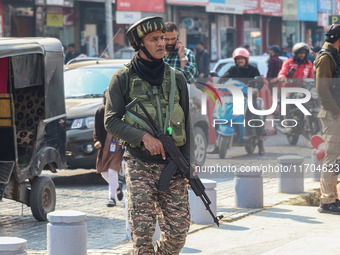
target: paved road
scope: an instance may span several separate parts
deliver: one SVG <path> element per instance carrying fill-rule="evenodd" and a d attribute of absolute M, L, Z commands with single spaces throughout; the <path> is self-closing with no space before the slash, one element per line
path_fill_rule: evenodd
<path fill-rule="evenodd" d="M 56 210 L 78 210 L 87 213 L 88 239 L 88 249 L 95 251 L 93 254 L 105 254 L 103 253 L 98 253 L 99 249 L 103 252 L 107 250 L 108 254 L 115 254 L 112 249 L 119 246 L 128 244 L 125 238 L 125 216 L 124 201 L 118 202 L 117 206 L 113 208 L 106 207 L 108 195 L 108 191 L 107 187 L 99 175 L 92 170 L 60 170 L 57 176 L 53 175 L 57 191 L 57 203 Z M 0 204 L 0 236 L 14 236 L 23 238 L 28 240 L 28 250 L 30 250 L 30 254 L 43 254 L 46 250 L 46 222 L 38 222 L 32 217 L 30 208 L 10 200 L 5 199 Z M 262 157 L 246 155 L 244 148 L 234 148 L 228 152 L 228 157 L 224 160 L 220 160 L 216 154 L 209 155 L 206 162 L 206 166 L 219 164 L 221 165 L 230 164 L 240 167 L 241 165 L 276 164 L 276 157 L 287 154 L 297 154 L 305 157 L 306 162 L 310 160 L 311 150 L 305 146 L 303 138 L 295 147 L 288 146 L 284 136 L 276 135 L 267 138 L 265 142 L 267 154 Z M 251 210 L 233 209 L 233 189 L 232 174 L 228 173 L 221 176 L 209 176 L 218 181 L 217 191 L 218 197 L 218 212 L 225 214 L 227 220 L 240 217 L 252 211 Z M 277 189 L 277 181 L 274 177 L 273 179 L 264 179 L 265 187 L 265 206 L 271 206 L 289 197 L 282 194 L 279 195 L 275 193 Z M 194 230 L 201 227 L 194 224 L 191 229 Z"/>

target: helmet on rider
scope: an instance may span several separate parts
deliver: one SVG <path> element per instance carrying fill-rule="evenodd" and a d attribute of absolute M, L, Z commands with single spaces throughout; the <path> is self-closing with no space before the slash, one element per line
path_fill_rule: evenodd
<path fill-rule="evenodd" d="M 294 55 L 297 55 L 299 53 L 304 53 L 308 54 L 309 52 L 309 47 L 306 43 L 302 42 L 298 42 L 300 43 L 297 43 L 293 46 L 292 51 Z"/>
<path fill-rule="evenodd" d="M 250 62 L 249 61 L 249 51 L 247 49 L 243 48 L 236 48 L 233 52 L 233 58 L 236 64 L 236 59 L 242 57 L 246 59 L 246 63 Z"/>

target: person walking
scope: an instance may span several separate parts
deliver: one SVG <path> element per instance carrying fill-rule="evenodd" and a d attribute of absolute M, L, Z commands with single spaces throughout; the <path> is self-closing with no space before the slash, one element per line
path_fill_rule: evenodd
<path fill-rule="evenodd" d="M 210 59 L 209 54 L 205 48 L 203 42 L 198 42 L 196 45 L 196 61 L 197 71 L 198 69 L 197 77 L 202 78 L 208 78 L 208 77 L 210 73 Z"/>
<path fill-rule="evenodd" d="M 80 52 L 76 51 L 75 45 L 72 42 L 70 45 L 69 43 L 67 50 L 68 48 L 68 52 L 66 53 L 64 63 L 66 64 L 71 60 L 79 56 L 80 54 Z"/>
<path fill-rule="evenodd" d="M 172 67 L 182 72 L 185 76 L 186 80 L 189 84 L 193 83 L 197 74 L 197 69 L 196 65 L 195 56 L 193 52 L 189 49 L 185 48 L 183 42 L 179 38 L 177 27 L 175 23 L 171 22 L 166 22 L 165 43 L 166 43 L 165 50 L 165 54 L 164 61 Z"/>
<path fill-rule="evenodd" d="M 283 63 L 283 61 L 279 58 L 280 52 L 280 47 L 277 45 L 272 45 L 272 46 L 268 48 L 269 54 L 270 56 L 268 60 L 268 68 L 267 77 L 268 79 L 272 79 L 277 77 L 282 67 Z"/>
<path fill-rule="evenodd" d="M 317 56 L 315 60 L 315 68 L 316 86 L 321 105 L 320 111 L 318 115 L 322 124 L 322 130 L 325 136 L 325 155 L 321 174 L 320 185 L 321 196 L 320 199 L 320 205 L 318 209 L 319 213 L 331 213 L 340 214 L 340 201 L 338 200 L 337 187 L 337 174 L 334 177 L 332 167 L 336 162 L 340 155 L 340 89 L 339 85 L 340 71 L 339 59 L 340 39 L 340 25 L 336 24 L 336 25 L 333 24 L 327 28 L 325 35 L 326 35 L 325 43 Z"/>
<path fill-rule="evenodd" d="M 94 138 L 94 147 L 98 150 L 97 154 L 96 167 L 97 172 L 101 174 L 104 179 L 109 185 L 109 200 L 107 204 L 108 207 L 112 207 L 116 206 L 116 194 L 119 201 L 123 200 L 123 193 L 122 189 L 123 183 L 118 180 L 118 174 L 121 170 L 122 158 L 122 148 L 119 144 L 117 138 L 106 132 L 104 125 L 104 114 L 107 95 L 107 89 L 104 93 L 104 106 L 100 107 L 96 112 L 95 117 L 95 126 L 93 134 Z"/>
<path fill-rule="evenodd" d="M 138 98 L 164 132 L 170 127 L 172 128 L 172 138 L 187 161 L 194 160 L 193 149 L 193 142 L 189 114 L 189 100 L 187 84 L 184 75 L 179 71 L 173 69 L 164 61 L 165 47 L 164 34 L 166 29 L 162 17 L 147 17 L 137 22 L 129 28 L 126 34 L 132 47 L 138 52 L 127 66 L 121 69 L 112 77 L 109 88 L 109 93 L 105 111 L 105 127 L 107 131 L 124 142 L 126 149 L 123 156 L 126 161 L 126 180 L 127 184 L 129 220 L 133 245 L 133 254 L 179 254 L 185 242 L 190 223 L 187 183 L 179 174 L 175 174 L 171 179 L 169 191 L 158 191 L 158 183 L 160 176 L 167 164 L 165 152 L 161 142 L 150 133 L 148 126 L 139 121 L 125 110 L 125 106 L 134 99 Z M 162 234 L 154 247 L 152 240 L 157 218 Z M 145 116 L 140 107 L 136 104 L 134 111 Z M 167 110 L 169 105 L 173 105 L 172 113 Z"/>

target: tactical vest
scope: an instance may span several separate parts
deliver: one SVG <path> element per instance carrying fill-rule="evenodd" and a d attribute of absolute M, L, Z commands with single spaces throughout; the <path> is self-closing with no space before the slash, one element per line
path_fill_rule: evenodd
<path fill-rule="evenodd" d="M 164 133 L 168 132 L 171 136 L 178 147 L 184 145 L 186 141 L 185 124 L 184 112 L 179 103 L 180 99 L 180 95 L 179 90 L 176 84 L 175 75 L 175 71 L 167 64 L 165 64 L 163 81 L 161 86 L 153 86 L 138 76 L 129 65 L 125 67 L 126 71 L 125 70 L 127 84 L 129 91 L 129 96 L 131 101 L 138 97 L 151 116 L 163 131 Z M 127 111 L 123 118 L 126 123 L 138 129 L 143 130 L 153 135 L 151 128 L 141 119 Z M 132 109 L 143 116 L 145 116 L 144 112 L 141 109 L 137 103 Z"/>
<path fill-rule="evenodd" d="M 340 77 L 340 65 L 339 58 L 338 56 L 333 54 L 332 52 L 327 49 L 321 49 L 317 55 L 315 61 L 320 57 L 326 54 L 327 55 L 331 58 L 335 68 L 335 70 L 333 73 L 332 80 L 330 88 L 330 91 L 334 100 L 335 100 L 339 108 L 340 108 L 340 83 L 339 85 Z M 316 77 L 316 73 L 315 66 L 314 67 L 314 77 Z"/>

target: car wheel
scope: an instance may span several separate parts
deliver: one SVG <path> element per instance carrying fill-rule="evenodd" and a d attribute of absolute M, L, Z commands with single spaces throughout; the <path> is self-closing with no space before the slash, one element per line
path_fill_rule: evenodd
<path fill-rule="evenodd" d="M 194 130 L 194 134 L 195 148 L 194 152 L 195 158 L 195 162 L 196 166 L 201 166 L 204 164 L 206 157 L 207 143 L 207 139 L 205 134 L 201 128 L 199 127 L 195 127 Z"/>

